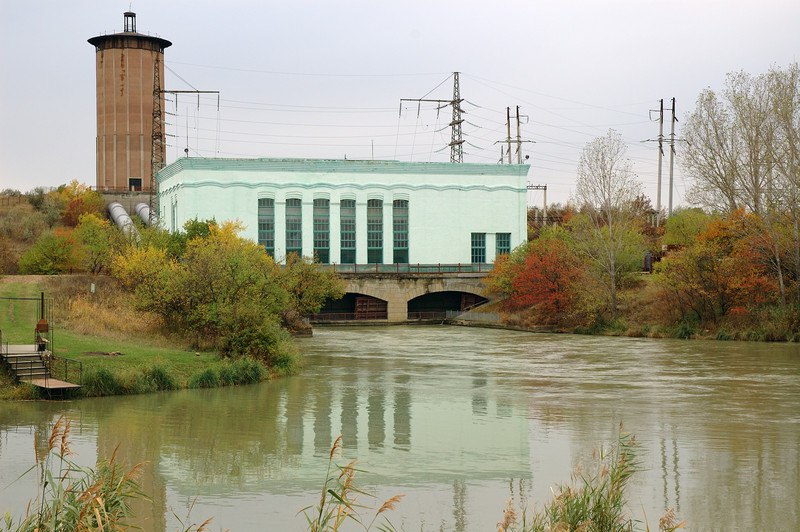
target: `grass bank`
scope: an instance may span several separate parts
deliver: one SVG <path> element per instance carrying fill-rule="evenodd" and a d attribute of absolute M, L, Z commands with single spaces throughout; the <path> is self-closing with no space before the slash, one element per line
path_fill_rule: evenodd
<path fill-rule="evenodd" d="M 83 365 L 83 387 L 78 394 L 82 396 L 94 396 L 145 393 L 163 390 L 210 387 L 253 383 L 270 378 L 268 369 L 259 362 L 249 359 L 230 361 L 212 353 L 187 350 L 179 338 L 161 330 L 152 316 L 132 311 L 125 295 L 116 289 L 111 278 L 85 276 L 8 276 L 0 280 L 0 297 L 38 297 L 43 290 L 47 297 L 53 297 L 53 355 L 80 361 Z M 4 340 L 10 343 L 31 344 L 37 315 L 37 302 L 12 301 L 0 299 L 0 327 Z M 0 399 L 35 399 L 39 397 L 37 389 L 27 384 L 16 385 L 6 372 L 0 370 Z M 95 282 L 95 293 L 91 294 L 90 285 Z"/>

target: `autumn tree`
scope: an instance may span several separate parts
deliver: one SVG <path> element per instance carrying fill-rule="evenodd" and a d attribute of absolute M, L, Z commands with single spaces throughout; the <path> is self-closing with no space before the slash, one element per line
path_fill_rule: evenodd
<path fill-rule="evenodd" d="M 737 209 L 731 216 L 720 219 L 711 218 L 688 246 L 664 258 L 656 271 L 667 306 L 679 313 L 681 319 L 691 318 L 701 323 L 715 322 L 733 313 L 742 314 L 775 301 L 778 290 L 761 253 L 754 244 L 751 229 L 753 215 Z"/>
<path fill-rule="evenodd" d="M 92 213 L 80 215 L 79 223 L 74 232 L 75 239 L 83 248 L 83 269 L 89 273 L 98 274 L 109 269 L 113 256 L 122 249 L 124 242 L 123 234 L 106 219 Z"/>
<path fill-rule="evenodd" d="M 20 256 L 19 267 L 20 273 L 27 274 L 41 274 L 48 275 L 74 272 L 81 270 L 83 257 L 83 249 L 76 240 L 71 230 L 61 228 L 43 233 L 35 243 Z"/>
<path fill-rule="evenodd" d="M 645 251 L 644 241 L 635 222 L 635 200 L 640 194 L 640 186 L 632 170 L 631 163 L 626 157 L 626 144 L 619 133 L 610 129 L 607 134 L 592 141 L 583 150 L 579 164 L 575 195 L 575 200 L 581 211 L 571 222 L 576 250 L 589 262 L 590 269 L 601 283 L 607 287 L 612 320 L 616 318 L 618 301 L 617 291 L 620 283 L 632 272 L 638 269 Z"/>
<path fill-rule="evenodd" d="M 169 326 L 190 336 L 195 345 L 213 348 L 228 356 L 254 356 L 268 363 L 286 369 L 293 364 L 292 351 L 286 331 L 281 327 L 283 313 L 292 308 L 313 309 L 328 297 L 339 295 L 338 283 L 321 284 L 318 270 L 305 265 L 284 272 L 259 245 L 240 236 L 241 226 L 235 223 L 208 224 L 208 235 L 198 234 L 186 242 L 185 250 L 179 260 L 170 256 L 166 248 L 131 244 L 114 262 L 113 274 L 128 288 L 133 290 L 140 308 L 158 313 Z"/>
<path fill-rule="evenodd" d="M 93 190 L 87 185 L 80 183 L 76 180 L 72 180 L 69 184 L 60 187 L 55 191 L 48 194 L 56 199 L 63 205 L 63 209 L 61 213 L 61 220 L 64 225 L 71 227 L 77 226 L 80 220 L 81 215 L 86 214 L 94 214 L 102 216 L 105 209 L 105 202 L 100 194 Z"/>

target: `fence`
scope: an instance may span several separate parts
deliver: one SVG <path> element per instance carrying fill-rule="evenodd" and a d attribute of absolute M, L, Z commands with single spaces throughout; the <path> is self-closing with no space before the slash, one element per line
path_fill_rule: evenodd
<path fill-rule="evenodd" d="M 466 321 L 472 321 L 482 323 L 500 323 L 500 317 L 498 313 L 494 312 L 479 312 L 470 310 L 466 311 L 452 311 L 448 310 L 446 314 L 447 319 L 454 319 Z"/>
<path fill-rule="evenodd" d="M 494 264 L 471 263 L 443 264 L 417 264 L 332 264 L 323 266 L 331 268 L 338 273 L 394 273 L 417 274 L 440 273 L 483 273 L 493 271 Z"/>

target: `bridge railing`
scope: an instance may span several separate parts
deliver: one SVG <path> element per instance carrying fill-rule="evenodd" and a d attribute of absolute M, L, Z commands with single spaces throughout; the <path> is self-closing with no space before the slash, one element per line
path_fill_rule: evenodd
<path fill-rule="evenodd" d="M 492 271 L 494 267 L 494 264 L 484 263 L 430 264 L 401 264 L 331 264 L 322 266 L 333 269 L 336 273 L 392 273 L 415 274 L 446 273 L 484 273 Z"/>
<path fill-rule="evenodd" d="M 363 320 L 387 320 L 387 312 L 385 311 L 369 311 L 356 313 L 344 312 L 328 312 L 316 314 L 309 316 L 309 321 L 314 322 L 352 321 Z"/>

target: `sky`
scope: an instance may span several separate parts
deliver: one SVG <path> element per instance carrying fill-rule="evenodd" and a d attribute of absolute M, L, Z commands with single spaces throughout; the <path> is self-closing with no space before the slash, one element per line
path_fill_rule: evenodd
<path fill-rule="evenodd" d="M 174 43 L 166 52 L 166 89 L 220 90 L 219 107 L 215 96 L 167 98 L 168 162 L 182 155 L 214 157 L 289 157 L 449 161 L 451 108 L 437 110 L 434 104 L 399 103 L 401 98 L 452 99 L 452 72 L 460 71 L 465 162 L 497 164 L 506 134 L 506 107 L 512 108 L 512 136 L 516 136 L 515 108 L 520 105 L 522 149 L 531 165 L 528 183 L 547 186 L 548 203 L 568 201 L 573 192 L 579 157 L 586 143 L 612 129 L 622 134 L 644 192 L 656 203 L 657 147 L 658 122 L 650 111 L 676 97 L 678 140 L 682 121 L 703 89 L 723 90 L 727 73 L 740 70 L 756 74 L 800 60 L 800 4 L 797 0 L 727 1 L 696 0 L 522 1 L 303 1 L 187 0 L 85 1 L 0 0 L 0 187 L 26 191 L 38 186 L 56 186 L 74 179 L 92 185 L 95 180 L 95 52 L 87 38 L 122 30 L 124 10 L 136 11 L 138 32 L 158 35 Z M 691 179 L 680 167 L 681 143 L 676 143 L 674 205 L 686 203 Z M 662 204 L 666 207 L 669 158 L 664 157 Z M 528 202 L 541 205 L 542 191 L 531 191 Z"/>

